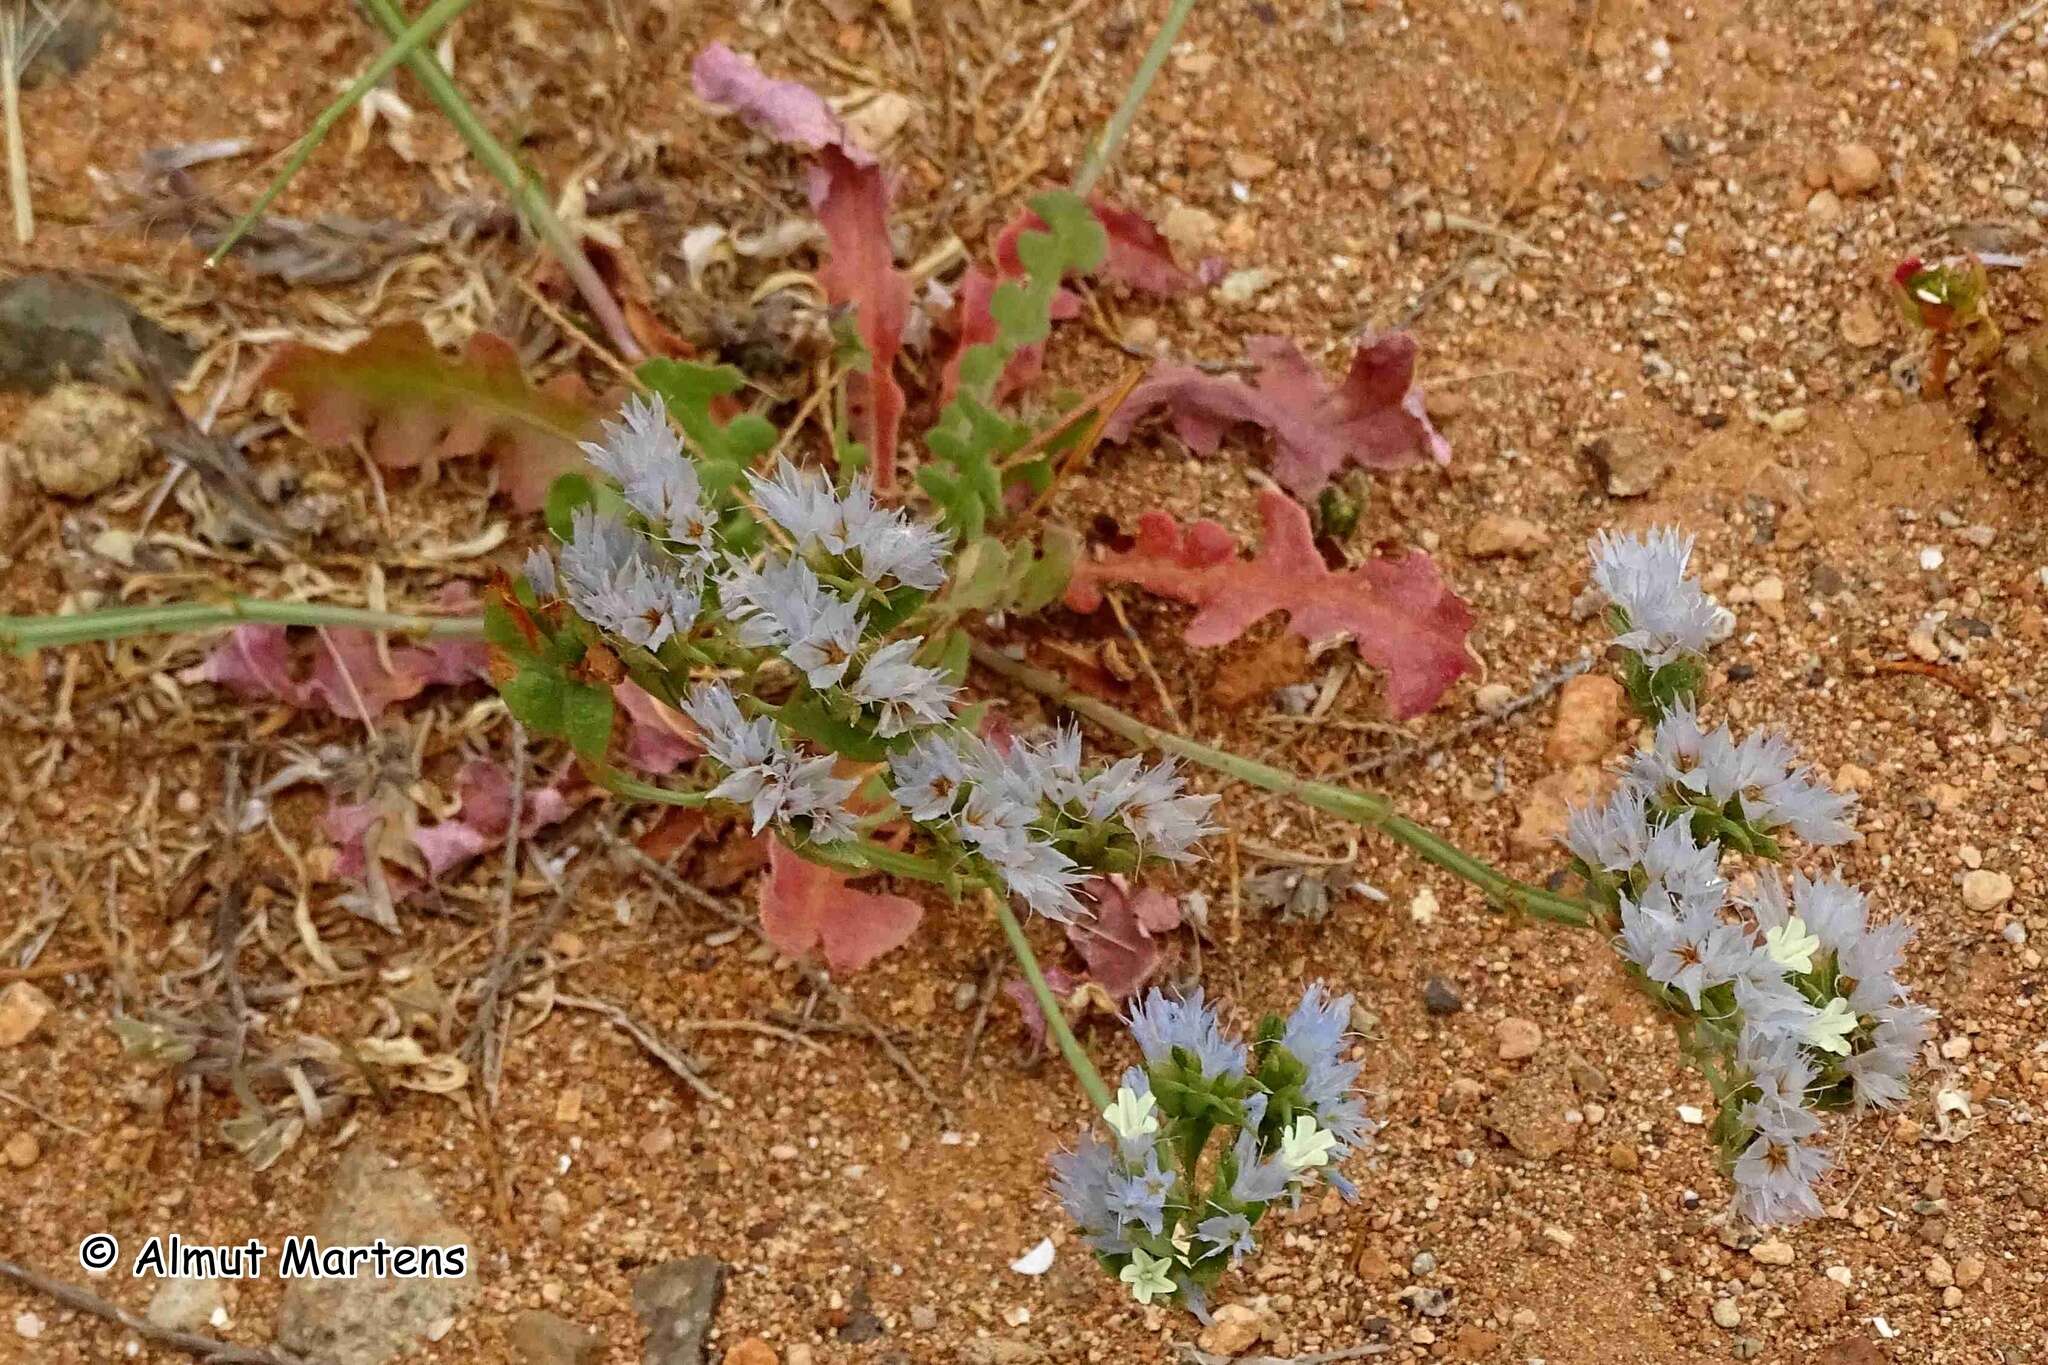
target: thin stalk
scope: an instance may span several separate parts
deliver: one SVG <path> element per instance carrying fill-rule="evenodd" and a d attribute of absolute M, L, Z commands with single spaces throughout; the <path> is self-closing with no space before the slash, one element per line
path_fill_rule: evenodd
<path fill-rule="evenodd" d="M 1120 104 L 1077 174 L 1072 186 L 1074 194 L 1086 198 L 1115 155 L 1135 119 L 1137 112 L 1195 4 L 1195 0 L 1174 0 L 1172 7 L 1143 57 Z"/>
<path fill-rule="evenodd" d="M 1086 1052 L 1071 1031 L 1062 1009 L 1047 984 L 1030 943 L 1006 898 L 1001 893 L 991 892 L 989 897 L 1008 944 L 1020 967 L 1062 1055 L 1098 1113 L 1110 1108 L 1113 1097 Z"/>
<path fill-rule="evenodd" d="M 1100 700 L 1076 692 L 1052 674 L 1011 659 L 986 644 L 975 643 L 971 655 L 983 667 L 1056 702 L 1131 741 L 1178 755 L 1226 776 L 1293 798 L 1309 806 L 1387 834 L 1426 860 L 1474 884 L 1496 905 L 1541 919 L 1581 927 L 1593 926 L 1596 918 L 1587 903 L 1512 878 L 1397 813 L 1388 797 L 1315 781 L 1181 736 L 1145 723 Z"/>
<path fill-rule="evenodd" d="M 404 56 L 405 63 L 465 141 L 471 152 L 508 191 L 516 208 L 549 247 L 605 331 L 613 346 L 629 364 L 636 364 L 646 356 L 633 337 L 619 306 L 599 277 L 572 232 L 560 221 L 544 188 L 489 131 L 449 75 L 430 54 L 415 51 Z M 404 15 L 391 0 L 359 0 L 396 43 L 408 30 Z"/>
<path fill-rule="evenodd" d="M 257 622 L 287 625 L 348 627 L 441 637 L 471 637 L 483 634 L 483 618 L 385 612 L 337 605 L 233 597 L 219 602 L 193 602 L 117 608 L 60 616 L 0 616 L 0 652 L 21 654 L 42 648 L 67 646 L 126 637 L 196 631 Z"/>
<path fill-rule="evenodd" d="M 408 59 L 465 10 L 475 0 L 437 0 L 389 46 L 337 100 L 322 111 L 296 145 L 282 169 L 249 209 L 237 218 L 225 236 L 204 261 L 207 268 L 214 268 L 272 205 L 334 127 L 351 110 L 397 66 Z"/>
<path fill-rule="evenodd" d="M 645 782 L 613 770 L 604 773 L 598 780 L 598 785 L 616 794 L 653 803 L 680 807 L 695 808 L 704 806 L 709 800 L 708 793 L 700 791 L 680 791 Z"/>
<path fill-rule="evenodd" d="M 13 213 L 14 230 L 19 245 L 26 246 L 33 240 L 35 225 L 31 189 L 20 110 L 20 77 L 26 58 L 22 28 L 24 17 L 11 9 L 0 21 L 0 65 L 0 104 L 4 104 L 4 126 L 9 192 Z"/>

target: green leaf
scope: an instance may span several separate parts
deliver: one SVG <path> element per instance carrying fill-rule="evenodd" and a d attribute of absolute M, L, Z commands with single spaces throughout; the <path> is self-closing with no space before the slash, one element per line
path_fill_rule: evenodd
<path fill-rule="evenodd" d="M 548 528 L 559 540 L 566 541 L 572 537 L 574 511 L 596 502 L 597 490 L 591 479 L 580 473 L 571 472 L 558 477 L 550 487 L 545 502 L 545 518 Z"/>
<path fill-rule="evenodd" d="M 560 675 L 537 666 L 523 668 L 500 686 L 500 694 L 509 712 L 526 728 L 542 735 L 557 735 L 561 733 L 563 716 L 563 693 L 568 683 Z"/>
<path fill-rule="evenodd" d="M 835 753 L 859 762 L 877 762 L 887 757 L 887 746 L 870 733 L 843 720 L 827 711 L 816 697 L 807 696 L 789 702 L 774 710 L 778 718 L 799 735 Z"/>
<path fill-rule="evenodd" d="M 1080 542 L 1077 534 L 1064 526 L 1046 529 L 1041 537 L 1037 555 L 1027 558 L 1020 556 L 1018 562 L 1022 570 L 1017 573 L 1011 596 L 1011 605 L 1017 612 L 1034 615 L 1062 597 L 1068 585 L 1078 553 Z"/>
<path fill-rule="evenodd" d="M 730 366 L 710 366 L 669 359 L 653 359 L 642 364 L 636 373 L 643 383 L 661 397 L 672 417 L 682 428 L 698 461 L 704 489 L 717 496 L 726 493 L 759 455 L 773 447 L 777 436 L 773 425 L 757 413 L 744 413 L 722 424 L 711 413 L 714 401 L 742 391 L 746 381 L 740 371 Z"/>
<path fill-rule="evenodd" d="M 614 701 L 610 688 L 571 683 L 562 688 L 561 733 L 578 755 L 593 762 L 601 762 L 608 746 L 614 718 Z"/>
<path fill-rule="evenodd" d="M 948 525 L 968 538 L 980 535 L 991 517 L 1000 517 L 1002 482 L 997 465 L 1027 442 L 1030 429 L 1002 418 L 994 409 L 995 389 L 1006 366 L 1018 351 L 1044 341 L 1049 334 L 1053 301 L 1065 275 L 1095 270 L 1106 254 L 1107 236 L 1084 199 L 1069 192 L 1059 191 L 1035 196 L 1028 204 L 1046 224 L 1046 230 L 1023 233 L 1017 247 L 1026 275 L 1000 283 L 991 298 L 990 311 L 998 332 L 993 340 L 971 347 L 961 358 L 957 392 L 925 439 L 938 461 L 920 473 L 920 483 L 940 507 Z"/>
<path fill-rule="evenodd" d="M 949 576 L 948 605 L 958 612 L 980 612 L 992 610 L 1002 603 L 1010 562 L 1009 552 L 999 540 L 983 535 L 967 542 L 955 558 Z"/>
<path fill-rule="evenodd" d="M 526 635 L 520 628 L 512 612 L 494 596 L 484 604 L 484 631 L 486 642 L 504 653 L 516 664 L 524 664 L 534 659 L 531 645 Z"/>
<path fill-rule="evenodd" d="M 943 648 L 934 666 L 941 668 L 947 673 L 955 684 L 965 684 L 971 656 L 972 640 L 964 630 L 954 629 L 946 635 Z M 978 729 L 978 724 L 967 721 L 963 711 L 962 723 L 972 729 Z"/>

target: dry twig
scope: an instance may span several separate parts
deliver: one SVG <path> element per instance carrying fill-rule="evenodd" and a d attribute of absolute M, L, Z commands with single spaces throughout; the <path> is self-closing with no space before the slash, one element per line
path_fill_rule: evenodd
<path fill-rule="evenodd" d="M 191 1355 L 210 1365 L 315 1365 L 311 1361 L 276 1347 L 244 1347 L 195 1333 L 165 1329 L 77 1285 L 55 1279 L 10 1260 L 0 1259 L 0 1277 L 11 1279 L 70 1308 L 119 1324 L 143 1339 Z"/>

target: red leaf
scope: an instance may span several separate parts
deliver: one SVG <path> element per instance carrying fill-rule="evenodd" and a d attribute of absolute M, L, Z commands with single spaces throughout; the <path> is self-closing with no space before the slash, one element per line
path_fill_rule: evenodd
<path fill-rule="evenodd" d="M 848 375 L 847 403 L 860 440 L 867 446 L 877 488 L 893 487 L 899 426 L 906 400 L 894 373 L 913 293 L 907 276 L 895 268 L 888 227 L 889 190 L 880 166 L 857 160 L 846 147 L 825 147 L 808 173 L 808 194 L 828 241 L 829 257 L 817 276 L 830 304 L 852 306 L 855 324 L 869 358 L 868 369 Z"/>
<path fill-rule="evenodd" d="M 441 459 L 485 453 L 497 460 L 501 487 L 517 509 L 540 507 L 555 476 L 584 466 L 578 443 L 596 434 L 597 422 L 579 381 L 569 374 L 538 390 L 525 379 L 516 350 L 502 338 L 478 333 L 459 360 L 442 355 L 418 323 L 382 328 L 346 352 L 331 352 L 292 342 L 279 349 L 257 378 L 256 385 L 284 391 L 301 414 L 309 436 L 319 445 L 338 446 L 363 438 L 374 461 L 387 468 L 435 467 Z"/>
<path fill-rule="evenodd" d="M 851 139 L 845 126 L 822 97 L 800 83 L 769 78 L 748 58 L 714 42 L 697 57 L 691 74 L 697 96 L 772 138 L 813 156 L 807 179 L 808 196 L 828 239 L 829 258 L 817 276 L 831 305 L 852 307 L 856 326 L 869 357 L 869 370 L 848 376 L 848 406 L 859 439 L 867 446 L 877 487 L 893 487 L 899 427 L 905 399 L 894 373 L 913 294 L 907 277 L 895 268 L 888 225 L 889 184 L 874 156 Z"/>
<path fill-rule="evenodd" d="M 1105 428 L 1105 439 L 1123 441 L 1143 416 L 1164 407 L 1181 439 L 1197 453 L 1213 454 L 1229 427 L 1244 423 L 1270 431 L 1274 439 L 1273 469 L 1277 481 L 1301 498 L 1311 498 L 1349 464 L 1382 471 L 1425 462 L 1448 463 L 1451 450 L 1427 417 L 1422 391 L 1412 383 L 1416 346 L 1411 336 L 1395 332 L 1357 349 L 1342 385 L 1333 390 L 1291 342 L 1275 337 L 1254 338 L 1247 352 L 1258 368 L 1252 382 L 1210 375 L 1186 366 L 1162 364 L 1129 397 Z"/>
<path fill-rule="evenodd" d="M 1169 514 L 1155 510 L 1142 516 L 1134 549 L 1077 565 L 1066 594 L 1067 605 L 1082 612 L 1097 609 L 1104 583 L 1127 582 L 1200 608 L 1183 633 L 1189 645 L 1226 645 L 1272 611 L 1286 611 L 1291 631 L 1310 642 L 1348 631 L 1361 656 L 1386 672 L 1390 707 L 1398 718 L 1426 711 L 1469 666 L 1464 640 L 1474 620 L 1466 604 L 1445 586 L 1427 555 L 1416 551 L 1399 558 L 1379 558 L 1340 573 L 1329 569 L 1314 546 L 1307 512 L 1279 492 L 1263 490 L 1259 499 L 1265 541 L 1250 561 L 1240 559 L 1231 534 L 1212 520 L 1183 527 Z"/>
<path fill-rule="evenodd" d="M 761 884 L 761 926 L 770 943 L 785 954 L 796 958 L 821 945 L 826 962 L 836 972 L 853 972 L 907 941 L 921 919 L 923 907 L 905 897 L 859 892 L 841 872 L 806 860 L 776 839 L 769 844 L 769 877 Z"/>
<path fill-rule="evenodd" d="M 1018 1007 L 1022 1024 L 1036 1048 L 1043 1049 L 1046 1043 L 1047 1021 L 1028 982 L 1018 975 L 1008 978 L 1000 988 Z M 1066 1002 L 1083 983 L 1059 966 L 1044 969 L 1046 984 L 1057 1001 Z"/>
<path fill-rule="evenodd" d="M 1112 876 L 1093 880 L 1081 893 L 1096 905 L 1093 921 L 1077 921 L 1066 925 L 1067 935 L 1088 965 L 1089 974 L 1116 1002 L 1129 998 L 1149 979 L 1161 963 L 1161 951 L 1153 935 L 1169 932 L 1181 922 L 1179 902 L 1154 888 L 1140 887 L 1134 895 L 1124 877 Z"/>
<path fill-rule="evenodd" d="M 623 681 L 614 688 L 614 697 L 627 718 L 622 757 L 636 769 L 653 774 L 666 774 L 699 756 L 703 750 L 697 739 L 697 728 L 681 713 L 630 681 Z"/>

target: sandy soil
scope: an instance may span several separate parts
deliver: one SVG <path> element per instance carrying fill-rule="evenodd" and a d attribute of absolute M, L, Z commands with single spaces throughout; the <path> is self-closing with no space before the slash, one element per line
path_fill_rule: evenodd
<path fill-rule="evenodd" d="M 1863 838 L 1836 861 L 1918 929 L 1907 977 L 1945 1020 L 1905 1114 L 1844 1129 L 1829 1214 L 1762 1259 L 1720 1222 L 1727 1187 L 1679 1106 L 1709 1101 L 1598 940 L 1490 915 L 1472 892 L 1335 823 L 1243 789 L 1227 795 L 1234 850 L 1187 879 L 1213 906 L 1212 943 L 1180 942 L 1170 978 L 1201 981 L 1250 1017 L 1319 976 L 1358 994 L 1373 1023 L 1363 1051 L 1383 1139 L 1354 1169 L 1362 1202 L 1305 1206 L 1220 1298 L 1262 1305 L 1281 1356 L 1381 1343 L 1385 1360 L 2020 1362 L 2048 1359 L 2048 1161 L 2032 1106 L 2048 1102 L 2040 954 L 2007 926 L 2048 933 L 2048 590 L 2041 476 L 1894 380 L 1910 343 L 1882 288 L 1897 259 L 1946 251 L 1968 225 L 2037 244 L 2048 205 L 2048 18 L 1975 51 L 2006 3 L 1307 2 L 1199 8 L 1108 185 L 1158 222 L 1183 205 L 1211 214 L 1210 251 L 1273 278 L 1249 303 L 1109 301 L 1131 336 L 1218 361 L 1259 333 L 1287 333 L 1333 365 L 1355 328 L 1410 325 L 1454 464 L 1375 483 L 1361 538 L 1428 549 L 1476 610 L 1484 669 L 1420 722 L 1391 728 L 1362 673 L 1315 724 L 1211 693 L 1259 648 L 1186 652 L 1174 607 L 1132 601 L 1131 619 L 1193 732 L 1320 774 L 1423 742 L 1378 778 L 1410 814 L 1536 881 L 1562 860 L 1512 837 L 1552 773 L 1548 699 L 1505 724 L 1471 726 L 1479 684 L 1525 690 L 1599 644 L 1571 612 L 1593 530 L 1681 521 L 1740 627 L 1714 658 L 1713 704 L 1736 723 L 1785 726 L 1823 770 L 1863 787 Z M 0 1254 L 70 1277 L 83 1234 L 273 1240 L 311 1227 L 342 1144 L 374 1140 L 424 1176 L 479 1249 L 482 1290 L 420 1360 L 505 1362 L 512 1314 L 544 1306 L 601 1334 L 608 1361 L 641 1360 L 630 1286 L 649 1264 L 703 1252 L 731 1266 L 712 1352 L 760 1336 L 783 1361 L 1170 1361 L 1194 1324 L 1123 1300 L 1063 1228 L 1042 1165 L 1083 1113 L 1065 1070 L 1031 1058 L 1012 1006 L 977 1007 L 1005 958 L 993 925 L 935 906 L 915 942 L 844 985 L 937 1092 L 941 1113 L 863 1032 L 687 1034 L 727 1105 L 700 1102 L 598 1016 L 561 1009 L 509 1042 L 492 1138 L 453 1097 L 390 1091 L 256 1173 L 218 1138 L 233 1099 L 172 1088 L 125 1057 L 106 1024 L 118 1001 L 199 960 L 227 866 L 215 821 L 226 771 L 291 745 L 364 744 L 359 727 L 151 683 L 199 656 L 193 641 L 2 664 L 0 922 L 69 906 L 42 960 L 101 964 L 36 982 L 58 1007 L 35 1039 L 0 1053 L 0 1138 L 31 1137 L 28 1161 L 0 1171 Z M 701 340 L 745 305 L 731 286 L 693 293 L 674 250 L 689 224 L 755 229 L 803 211 L 795 166 L 692 104 L 688 59 L 716 35 L 828 93 L 900 91 L 914 110 L 892 151 L 909 260 L 956 232 L 977 250 L 1026 186 L 1060 180 L 1116 98 L 1163 5 L 917 4 L 914 29 L 878 10 L 496 0 L 468 19 L 456 48 L 462 82 L 554 183 L 657 182 L 667 202 L 615 222 L 672 325 Z M 367 320 L 425 319 L 447 341 L 483 326 L 534 340 L 541 369 L 605 373 L 539 319 L 514 282 L 532 263 L 502 240 L 419 255 L 379 280 L 293 289 L 236 265 L 208 274 L 177 233 L 150 236 L 117 186 L 147 148 L 239 135 L 256 151 L 192 174 L 234 205 L 370 50 L 356 16 L 298 0 L 133 0 L 92 65 L 23 97 L 41 234 L 10 266 L 84 268 L 213 347 L 193 408 L 283 331 L 327 338 Z M 604 857 L 608 828 L 595 812 L 541 842 L 599 864 L 564 908 L 532 877 L 517 902 L 578 995 L 614 1001 L 660 1031 L 694 1020 L 800 1018 L 816 1006 L 804 974 Z M 259 445 L 344 506 L 308 572 L 359 585 L 373 563 L 407 600 L 514 558 L 538 527 L 485 502 L 479 468 L 452 465 L 432 487 L 394 475 L 381 511 L 355 459 L 281 435 Z M 273 1012 L 271 1030 L 360 1038 L 408 974 L 453 990 L 485 965 L 496 860 L 389 936 L 313 895 L 322 936 L 367 971 Z M 410 219 L 487 186 L 409 83 L 410 127 L 334 137 L 280 209 Z M 136 525 L 156 469 L 84 504 L 19 485 L 5 505 L 9 611 L 134 577 L 78 550 L 103 527 Z M 1060 509 L 1082 529 L 1156 505 L 1245 525 L 1253 491 L 1242 446 L 1195 460 L 1162 435 L 1109 451 Z M 0 1282 L 0 1361 L 171 1359 L 128 1332 Z M 1319 923 L 1279 922 L 1231 880 L 1276 865 L 1254 848 L 1329 869 L 1331 912 Z M 288 958 L 296 872 L 261 832 L 235 855 Z M 1584 452 L 1603 433 L 1671 460 L 1648 497 L 1609 498 Z M 1052 666 L 1127 646 L 1114 622 L 1055 616 L 1015 629 Z M 404 712 L 444 784 L 476 691 L 425 697 Z M 274 565 L 178 554 L 145 588 L 166 597 L 220 575 L 260 589 L 285 581 Z M 1078 326 L 1055 345 L 1056 378 L 1097 388 L 1129 360 Z M 232 1287 L 228 1338 L 268 1342 L 281 1286 L 268 1279 Z M 1474 526 L 1510 514 L 1542 529 L 1525 556 L 1467 554 Z M 1531 1160 L 1497 1136 L 1505 1105 L 1562 1128 L 1556 1154 Z M 1819 190 L 1844 142 L 1873 148 L 1884 174 L 1869 192 Z M 507 522 L 510 538 L 485 559 L 423 561 L 415 551 Z M 1959 882 L 1979 865 L 2012 877 L 2008 905 L 1968 909 Z M 1542 1028 L 1534 1060 L 1499 1061 L 1494 1028 L 1511 1016 Z M 278 827 L 310 848 L 322 797 L 281 797 Z M 1061 1246 L 1051 1273 L 1029 1280 L 1006 1266 L 1047 1234 Z M 1333 653 L 1281 679 L 1319 684 L 1350 667 Z M 1424 1009 L 1431 976 L 1463 996 L 1458 1014 Z M 1121 700 L 1154 720 L 1165 713 L 1142 675 Z M 1411 1285 L 1444 1291 L 1444 1316 L 1418 1316 Z M 147 1287 L 107 1279 L 98 1289 L 139 1310 Z M 1113 1060 L 1127 1044 L 1097 1023 L 1089 1041 Z M 283 974 L 252 945 L 249 972 Z"/>

